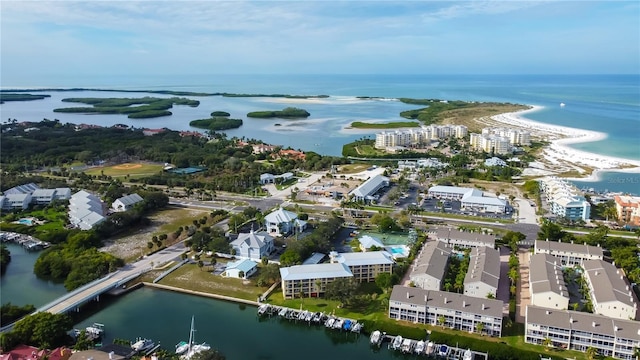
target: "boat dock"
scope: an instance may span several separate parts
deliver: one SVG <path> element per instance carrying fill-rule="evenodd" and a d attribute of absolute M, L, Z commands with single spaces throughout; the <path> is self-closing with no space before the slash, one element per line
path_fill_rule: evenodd
<path fill-rule="evenodd" d="M 417 356 L 423 356 L 451 360 L 488 360 L 488 354 L 462 348 L 455 347 L 444 344 L 437 344 L 432 342 L 427 339 L 421 340 L 416 340 L 403 337 L 399 335 L 390 335 L 377 330 L 371 333 L 370 342 L 371 346 L 380 347 L 383 342 L 388 343 L 387 347 L 389 350 L 398 351 L 407 354 L 413 354 Z"/>
<path fill-rule="evenodd" d="M 285 307 L 275 306 L 267 304 L 261 304 L 258 309 L 258 315 L 270 317 L 275 316 L 279 317 L 281 319 L 298 322 L 299 321 L 317 325 L 324 326 L 328 329 L 346 331 L 356 333 L 360 333 L 364 326 L 364 324 L 360 323 L 356 320 L 352 319 L 338 317 L 330 314 L 326 314 L 323 312 L 314 312 L 302 309 L 298 310 Z"/>
<path fill-rule="evenodd" d="M 47 242 L 41 241 L 29 235 L 17 233 L 9 232 L 0 232 L 0 242 L 12 242 L 22 246 L 24 248 L 31 251 L 40 250 L 48 247 L 51 245 Z"/>

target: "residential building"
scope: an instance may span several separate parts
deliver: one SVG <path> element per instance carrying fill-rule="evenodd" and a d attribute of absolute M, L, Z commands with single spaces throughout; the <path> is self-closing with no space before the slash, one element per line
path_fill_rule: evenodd
<path fill-rule="evenodd" d="M 282 290 L 284 299 L 290 299 L 301 296 L 312 297 L 318 297 L 324 295 L 326 289 L 326 285 L 339 278 L 353 278 L 353 274 L 350 271 L 348 266 L 342 263 L 324 263 L 312 265 L 298 265 L 280 268 L 280 272 L 282 281 Z"/>
<path fill-rule="evenodd" d="M 372 247 L 377 247 L 375 248 L 381 249 L 385 246 L 380 240 L 369 235 L 364 235 L 358 238 L 358 239 L 360 246 L 359 246 L 361 250 L 365 252 L 369 251 Z"/>
<path fill-rule="evenodd" d="M 551 309 L 528 305 L 526 309 L 525 324 L 525 343 L 542 344 L 548 339 L 552 341 L 552 346 L 564 349 L 585 352 L 590 347 L 595 347 L 602 356 L 628 360 L 636 360 L 635 349 L 640 347 L 640 322 L 610 318 L 600 315 L 576 311 Z"/>
<path fill-rule="evenodd" d="M 470 211 L 497 213 L 506 213 L 508 209 L 506 201 L 495 197 L 485 197 L 483 192 L 477 189 L 451 186 L 443 186 L 437 185 L 429 188 L 428 195 L 431 198 L 454 200 L 459 200 L 461 203 L 461 208 Z"/>
<path fill-rule="evenodd" d="M 568 266 L 572 267 L 581 265 L 584 260 L 603 259 L 603 250 L 598 246 L 592 246 L 584 244 L 565 243 L 558 241 L 551 241 L 547 240 L 536 240 L 534 244 L 534 254 L 550 254 L 558 259 L 561 266 Z"/>
<path fill-rule="evenodd" d="M 31 203 L 32 197 L 30 193 L 11 193 L 13 194 L 0 195 L 0 208 L 3 210 L 23 210 L 27 209 L 30 203 Z"/>
<path fill-rule="evenodd" d="M 0 354 L 0 360 L 66 360 L 70 358 L 72 354 L 72 350 L 65 347 L 60 347 L 53 350 L 48 350 L 22 344 L 17 346 L 10 350 Z"/>
<path fill-rule="evenodd" d="M 482 298 L 496 298 L 497 294 L 500 276 L 500 251 L 491 247 L 482 246 L 473 248 L 470 255 L 470 263 L 464 281 L 464 294 L 468 296 Z"/>
<path fill-rule="evenodd" d="M 615 195 L 614 199 L 618 216 L 618 220 L 623 223 L 630 226 L 639 227 L 640 225 L 640 197 L 635 196 L 619 195 Z"/>
<path fill-rule="evenodd" d="M 613 318 L 635 320 L 637 317 L 637 303 L 628 282 L 626 281 L 622 270 L 618 269 L 614 265 L 603 260 L 586 260 L 581 264 L 584 270 L 583 275 L 588 286 L 594 313 Z"/>
<path fill-rule="evenodd" d="M 295 213 L 281 208 L 277 209 L 264 217 L 266 231 L 271 235 L 278 236 L 283 236 L 293 232 L 298 233 L 302 232 L 306 228 L 307 222 L 298 219 L 298 215 Z"/>
<path fill-rule="evenodd" d="M 427 290 L 440 290 L 442 287 L 442 282 L 444 278 L 451 250 L 444 242 L 436 241 L 427 241 L 415 259 L 411 270 L 410 281 L 417 287 Z"/>
<path fill-rule="evenodd" d="M 223 275 L 227 277 L 232 277 L 236 278 L 247 279 L 257 271 L 257 263 L 249 259 L 241 259 L 236 261 L 228 263 L 226 267 Z"/>
<path fill-rule="evenodd" d="M 385 177 L 381 175 L 375 175 L 367 180 L 359 186 L 350 192 L 349 195 L 352 196 L 353 201 L 358 201 L 369 202 L 375 199 L 374 194 L 381 189 L 389 186 L 389 178 Z"/>
<path fill-rule="evenodd" d="M 274 175 L 269 173 L 265 173 L 260 175 L 260 184 L 265 185 L 263 184 L 275 183 L 278 179 L 282 179 L 279 181 L 283 182 L 287 181 L 293 178 L 293 173 L 289 172 L 279 175 Z"/>
<path fill-rule="evenodd" d="M 529 288 L 531 305 L 547 308 L 562 309 L 568 309 L 570 298 L 569 292 L 565 283 L 561 264 L 557 258 L 549 254 L 538 253 L 531 255 L 529 269 Z"/>
<path fill-rule="evenodd" d="M 404 170 L 415 171 L 420 168 L 433 168 L 440 169 L 448 166 L 448 163 L 442 163 L 439 159 L 435 158 L 427 158 L 429 159 L 407 160 L 398 160 L 398 168 L 400 171 Z"/>
<path fill-rule="evenodd" d="M 479 232 L 462 231 L 457 229 L 439 227 L 435 233 L 435 237 L 438 241 L 443 242 L 451 247 L 455 246 L 464 248 L 485 247 L 495 248 L 495 244 L 496 236 L 492 234 L 486 234 Z"/>
<path fill-rule="evenodd" d="M 510 153 L 512 149 L 509 139 L 505 137 L 493 134 L 483 134 L 472 133 L 470 136 L 470 147 L 475 150 L 482 151 L 495 154 L 504 155 Z"/>
<path fill-rule="evenodd" d="M 136 204 L 141 202 L 144 200 L 141 196 L 135 193 L 129 195 L 123 196 L 115 200 L 112 204 L 111 208 L 116 212 L 122 212 L 127 211 L 133 208 Z"/>
<path fill-rule="evenodd" d="M 531 145 L 531 139 L 530 132 L 525 130 L 511 128 L 493 127 L 487 128 L 482 128 L 482 135 L 495 135 L 507 138 L 511 145 Z"/>
<path fill-rule="evenodd" d="M 15 194 L 25 194 L 29 193 L 30 195 L 34 191 L 38 189 L 40 189 L 40 187 L 34 183 L 26 183 L 28 184 L 24 184 L 13 187 L 4 191 L 4 195 Z"/>
<path fill-rule="evenodd" d="M 413 323 L 419 323 L 446 327 L 466 332 L 485 334 L 491 336 L 500 337 L 502 329 L 503 302 L 499 300 L 472 297 L 461 294 L 395 285 L 392 291 L 389 302 L 389 318 Z"/>
<path fill-rule="evenodd" d="M 83 190 L 82 190 L 71 196 L 69 204 L 69 219 L 71 224 L 83 230 L 89 230 L 91 229 L 105 220 L 104 213 L 104 207 L 102 202 L 98 197 Z"/>
<path fill-rule="evenodd" d="M 4 192 L 4 196 L 15 195 L 29 195 L 29 203 L 27 203 L 27 207 L 22 207 L 22 202 L 24 198 L 20 196 L 16 197 L 10 197 L 7 203 L 0 204 L 5 206 L 4 210 L 13 209 L 26 209 L 29 204 L 40 205 L 46 205 L 55 200 L 69 200 L 71 195 L 71 189 L 67 188 L 42 189 L 37 185 L 33 183 L 29 183 L 10 188 Z"/>
<path fill-rule="evenodd" d="M 388 273 L 392 275 L 394 262 L 393 257 L 386 251 L 357 252 L 343 253 L 338 253 L 333 251 L 329 253 L 331 263 L 341 263 L 348 266 L 355 280 L 359 282 L 373 282 L 378 275 L 382 273 Z"/>
<path fill-rule="evenodd" d="M 492 158 L 485 159 L 484 165 L 488 167 L 503 167 L 507 166 L 507 163 L 503 160 L 497 157 L 490 157 Z"/>
<path fill-rule="evenodd" d="M 554 215 L 574 221 L 578 220 L 587 221 L 590 219 L 590 204 L 585 197 L 580 194 L 577 188 L 566 180 L 556 177 L 546 177 L 539 180 L 540 190 L 545 193 L 550 210 Z"/>
<path fill-rule="evenodd" d="M 396 147 L 411 147 L 427 145 L 433 140 L 443 139 L 451 137 L 463 138 L 467 135 L 468 131 L 467 127 L 463 125 L 430 125 L 419 128 L 403 129 L 388 131 L 383 131 L 376 134 L 375 148 L 382 149 Z"/>
<path fill-rule="evenodd" d="M 274 238 L 268 234 L 262 232 L 256 233 L 252 230 L 248 233 L 240 233 L 236 239 L 229 244 L 235 251 L 235 256 L 245 258 L 261 261 L 262 257 L 267 256 L 274 250 Z"/>

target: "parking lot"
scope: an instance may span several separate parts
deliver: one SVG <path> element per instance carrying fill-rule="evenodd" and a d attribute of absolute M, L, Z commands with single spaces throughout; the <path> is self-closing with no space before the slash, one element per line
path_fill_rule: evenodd
<path fill-rule="evenodd" d="M 503 214 L 490 213 L 488 212 L 474 211 L 467 209 L 463 209 L 459 200 L 454 200 L 431 198 L 425 198 L 422 202 L 421 206 L 425 211 L 464 215 L 498 219 L 511 219 L 513 210 L 509 205 L 507 209 L 509 213 Z"/>

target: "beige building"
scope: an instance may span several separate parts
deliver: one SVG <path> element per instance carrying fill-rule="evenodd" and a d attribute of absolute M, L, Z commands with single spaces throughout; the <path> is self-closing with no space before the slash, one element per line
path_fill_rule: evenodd
<path fill-rule="evenodd" d="M 562 268 L 557 258 L 549 254 L 542 254 L 532 254 L 530 258 L 529 288 L 532 305 L 546 308 L 563 309 L 568 309 L 570 298 L 564 279 Z"/>
<path fill-rule="evenodd" d="M 333 251 L 329 254 L 331 263 L 338 263 L 347 265 L 355 280 L 359 282 L 373 282 L 378 275 L 382 273 L 388 273 L 392 275 L 394 262 L 393 257 L 386 251 L 353 252 L 349 253 L 338 253 Z"/>
<path fill-rule="evenodd" d="M 442 326 L 466 332 L 485 334 L 491 336 L 500 337 L 502 328 L 502 315 L 503 302 L 498 300 L 472 297 L 461 294 L 441 291 L 425 290 L 418 288 L 395 285 L 392 291 L 389 302 L 389 317 L 393 319 L 436 326 Z"/>
<path fill-rule="evenodd" d="M 614 198 L 615 203 L 619 221 L 627 225 L 634 226 L 640 226 L 640 197 L 627 196 L 623 196 L 615 195 Z"/>
<path fill-rule="evenodd" d="M 603 259 L 603 250 L 599 247 L 582 244 L 567 243 L 544 240 L 546 241 L 536 240 L 534 246 L 534 253 L 549 254 L 559 259 L 559 264 L 562 266 L 572 266 L 581 265 L 583 260 Z"/>
<path fill-rule="evenodd" d="M 483 151 L 488 153 L 501 154 L 499 155 L 507 154 L 511 152 L 512 147 L 508 138 L 501 136 L 492 134 L 486 135 L 482 134 L 472 133 L 470 136 L 470 144 L 471 148 L 479 151 Z"/>
<path fill-rule="evenodd" d="M 491 247 L 482 246 L 473 248 L 470 257 L 470 261 L 468 270 L 464 280 L 464 294 L 471 297 L 486 298 L 490 295 L 494 298 L 496 297 L 499 283 L 500 273 L 500 255 L 499 251 Z"/>
<path fill-rule="evenodd" d="M 282 281 L 282 291 L 284 299 L 290 299 L 301 296 L 306 297 L 318 297 L 323 295 L 326 290 L 326 285 L 339 278 L 354 278 L 347 265 L 339 263 L 322 263 L 324 264 L 302 265 L 297 265 L 289 267 L 280 268 L 280 272 Z"/>
<path fill-rule="evenodd" d="M 585 260 L 582 266 L 584 270 L 584 277 L 589 288 L 589 294 L 592 301 L 594 313 L 613 318 L 635 320 L 637 317 L 637 304 L 633 293 L 624 277 L 623 272 L 614 265 L 603 260 Z"/>
<path fill-rule="evenodd" d="M 508 139 L 511 145 L 531 145 L 531 140 L 530 133 L 525 130 L 508 128 L 496 127 L 498 128 L 493 127 L 491 128 L 482 128 L 482 135 L 495 135 L 506 138 Z"/>
<path fill-rule="evenodd" d="M 461 231 L 457 229 L 445 228 L 438 228 L 435 233 L 435 236 L 438 241 L 443 242 L 452 247 L 455 246 L 463 248 L 486 247 L 494 248 L 495 244 L 496 236 L 491 234 L 486 234 L 478 232 Z"/>

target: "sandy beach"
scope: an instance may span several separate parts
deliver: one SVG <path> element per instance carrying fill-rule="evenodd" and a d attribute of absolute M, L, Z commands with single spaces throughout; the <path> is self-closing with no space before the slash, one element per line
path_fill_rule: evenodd
<path fill-rule="evenodd" d="M 520 128 L 528 130 L 533 138 L 549 141 L 550 145 L 543 150 L 542 157 L 538 163 L 528 171 L 524 175 L 545 175 L 551 173 L 558 173 L 570 171 L 575 171 L 588 176 L 579 180 L 586 180 L 597 181 L 599 172 L 604 170 L 631 173 L 640 173 L 640 161 L 609 156 L 573 149 L 569 145 L 579 143 L 599 141 L 606 138 L 608 134 L 587 130 L 543 123 L 524 118 L 526 114 L 541 110 L 542 106 L 532 106 L 531 109 L 510 113 L 506 113 L 492 116 L 491 120 L 498 122 L 502 126 Z"/>

